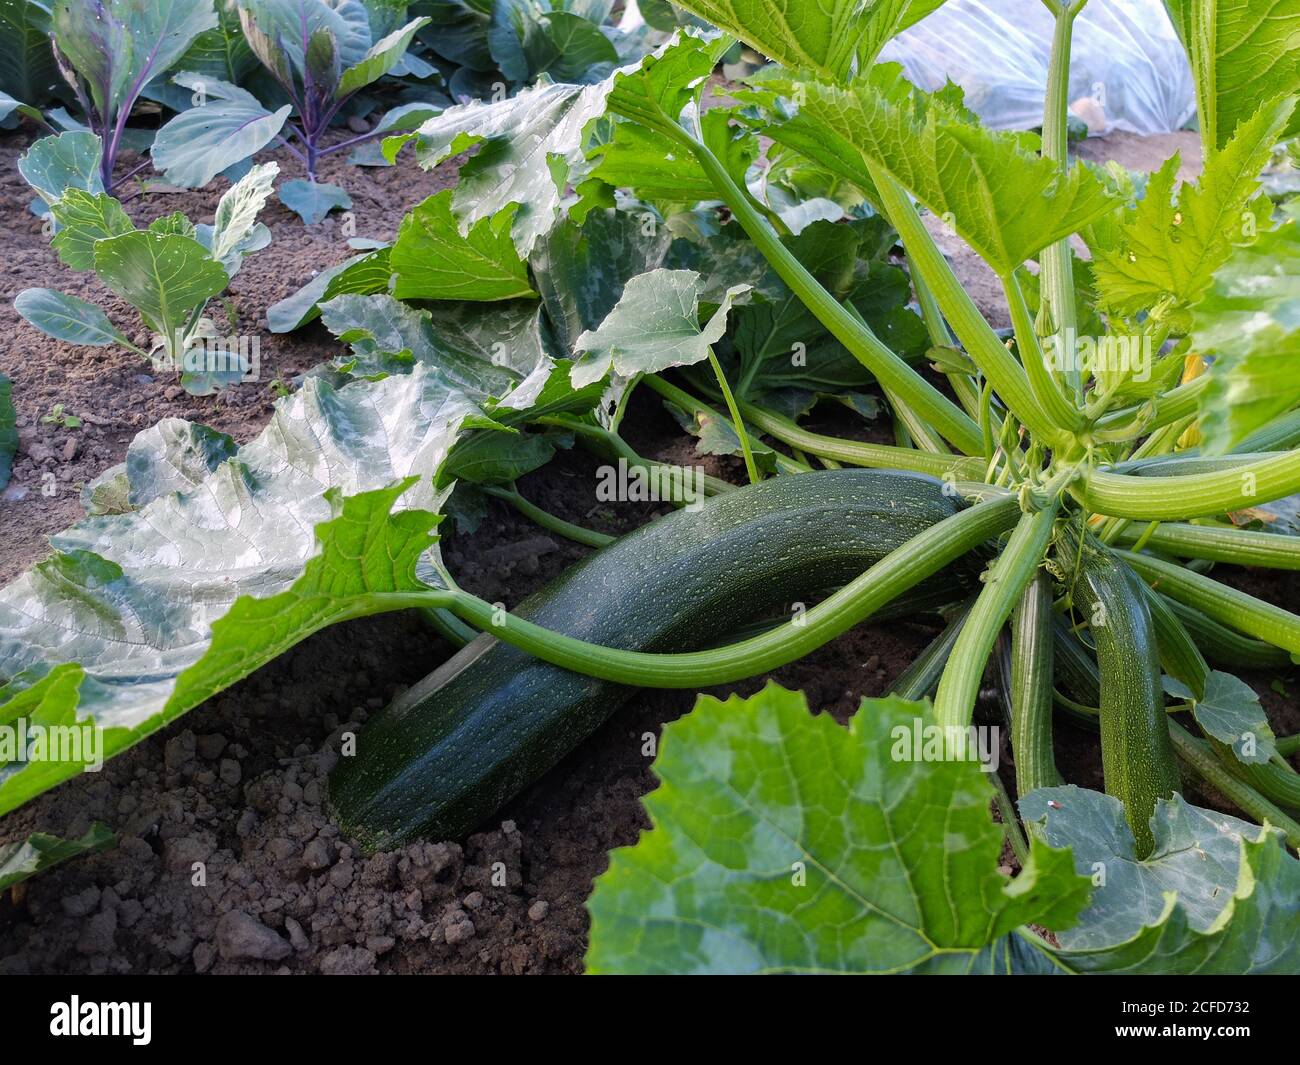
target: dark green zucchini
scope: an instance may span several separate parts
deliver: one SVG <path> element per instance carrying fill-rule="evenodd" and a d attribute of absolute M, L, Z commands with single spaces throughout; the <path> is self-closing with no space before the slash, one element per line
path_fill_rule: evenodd
<path fill-rule="evenodd" d="M 936 480 L 923 475 L 862 469 L 843 469 L 780 477 L 709 499 L 697 511 L 678 510 L 634 531 L 577 564 L 519 606 L 514 614 L 562 633 L 614 648 L 664 652 L 701 649 L 747 620 L 846 583 L 913 536 L 961 509 Z M 341 759 L 331 778 L 331 799 L 342 828 L 367 847 L 383 847 L 420 835 L 452 839 L 477 826 L 571 751 L 610 716 L 634 690 L 555 667 L 484 633 L 397 700 L 362 731 L 355 756 Z M 963 599 L 977 586 L 981 560 L 972 559 L 923 581 L 905 599 L 911 613 L 933 611 Z"/>
<path fill-rule="evenodd" d="M 1127 820 L 1135 836 L 1137 857 L 1144 858 L 1155 845 L 1150 824 L 1157 798 L 1167 798 L 1180 789 L 1180 778 L 1164 706 L 1156 630 L 1148 607 L 1145 588 L 1139 578 L 1115 555 L 1090 538 L 1083 546 L 1073 599 L 1091 629 L 1100 671 L 1100 726 L 1105 791 L 1123 801 Z"/>

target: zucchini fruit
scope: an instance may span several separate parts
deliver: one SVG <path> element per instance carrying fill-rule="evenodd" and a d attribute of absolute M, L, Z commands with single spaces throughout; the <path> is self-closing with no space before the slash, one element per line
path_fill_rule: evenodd
<path fill-rule="evenodd" d="M 1147 591 L 1136 575 L 1115 555 L 1090 538 L 1083 545 L 1073 597 L 1088 619 L 1100 670 L 1100 724 L 1105 791 L 1121 800 L 1136 841 L 1137 858 L 1146 858 L 1155 844 L 1150 824 L 1157 798 L 1167 798 L 1180 789 L 1180 778 L 1164 706 L 1155 626 L 1148 607 Z"/>
<path fill-rule="evenodd" d="M 513 614 L 567 635 L 619 649 L 665 652 L 703 648 L 748 619 L 845 584 L 893 550 L 962 507 L 934 478 L 917 474 L 861 469 L 842 469 L 779 477 L 708 499 L 697 511 L 679 510 L 635 530 L 580 562 L 520 605 Z M 635 690 L 549 665 L 485 632 L 395 701 L 360 733 L 356 756 L 341 759 L 331 777 L 331 801 L 342 828 L 366 848 L 386 848 L 413 837 L 457 838 L 478 825 L 562 759 L 609 717 Z M 934 611 L 970 596 L 983 561 L 973 557 L 925 580 L 893 606 L 912 613 Z"/>

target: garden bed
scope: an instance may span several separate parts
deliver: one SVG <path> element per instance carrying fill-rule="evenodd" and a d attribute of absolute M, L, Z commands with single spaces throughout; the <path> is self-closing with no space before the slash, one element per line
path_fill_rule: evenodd
<path fill-rule="evenodd" d="M 580 972 L 586 944 L 586 899 L 612 848 L 632 844 L 648 823 L 639 798 L 655 786 L 644 738 L 692 707 L 693 692 L 643 692 L 551 772 L 468 839 L 419 843 L 365 857 L 340 835 L 323 802 L 341 732 L 350 731 L 452 652 L 413 616 L 397 613 L 326 630 L 91 775 L 82 775 L 4 819 L 0 842 L 38 830 L 73 837 L 99 819 L 120 833 L 117 847 L 55 869 L 0 900 L 0 972 Z M 248 263 L 231 287 L 241 329 L 261 337 L 261 382 L 233 388 L 219 398 L 195 398 L 119 349 L 78 349 L 43 336 L 21 321 L 10 305 L 17 290 L 48 283 L 103 303 L 115 318 L 124 308 L 88 274 L 68 276 L 26 206 L 31 193 L 13 169 L 26 138 L 11 134 L 0 141 L 0 225 L 11 255 L 0 303 L 0 368 L 11 377 L 23 441 L 2 507 L 6 532 L 0 582 L 8 581 L 43 555 L 43 538 L 81 516 L 77 487 L 122 459 L 133 433 L 170 415 L 207 423 L 245 442 L 266 423 L 275 379 L 286 382 L 342 350 L 319 325 L 283 336 L 265 331 L 265 308 L 300 287 L 314 272 L 351 255 L 338 215 L 310 229 L 278 204 L 263 212 L 274 243 Z M 472 536 L 444 527 L 446 563 L 468 592 L 511 607 L 588 551 L 541 529 L 494 501 Z M 863 696 L 880 696 L 937 631 L 922 624 L 864 625 L 770 677 L 807 695 L 810 704 L 846 721 Z M 596 502 L 596 460 L 575 449 L 519 481 L 524 496 L 564 519 L 619 534 L 664 510 L 649 504 Z M 455 180 L 451 165 L 427 172 L 408 164 L 386 169 L 347 169 L 357 236 L 389 238 L 410 205 Z M 630 405 L 624 436 L 644 456 L 691 465 L 701 461 L 656 398 L 643 389 Z M 1195 134 L 1086 142 L 1080 151 L 1091 159 L 1117 153 L 1133 169 L 1152 170 L 1176 148 L 1195 148 Z M 1094 735 L 1064 725 L 1058 731 L 1057 760 L 1067 781 L 1098 790 L 1103 784 Z M 180 209 L 198 220 L 210 216 L 224 181 L 197 192 L 144 195 L 126 205 L 139 223 Z M 1263 674 L 1250 676 L 1280 735 L 1300 727 L 1296 700 Z M 1241 572 L 1235 583 L 1282 605 L 1297 601 L 1296 576 Z M 972 292 L 980 294 L 980 264 L 955 244 L 946 248 Z M 707 458 L 707 472 L 740 483 L 744 470 L 737 459 Z M 70 430 L 39 420 L 57 404 L 83 422 Z M 996 324 L 1003 307 L 990 277 L 986 313 Z M 723 689 L 752 693 L 768 679 L 760 677 Z M 506 884 L 494 883 L 494 863 L 504 863 Z M 1211 793 L 1200 803 L 1227 809 Z M 193 883 L 200 862 L 207 882 Z M 52 474 L 57 494 L 43 494 Z"/>

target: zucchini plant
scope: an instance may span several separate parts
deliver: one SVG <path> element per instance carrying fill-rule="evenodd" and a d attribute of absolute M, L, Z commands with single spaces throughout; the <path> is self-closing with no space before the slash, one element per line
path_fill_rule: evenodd
<path fill-rule="evenodd" d="M 508 88 L 523 88 L 544 76 L 558 82 L 596 83 L 609 75 L 616 66 L 638 60 L 654 45 L 661 43 L 674 27 L 671 18 L 627 27 L 625 13 L 612 17 L 616 5 L 610 0 L 579 2 L 554 0 L 415 0 L 412 11 L 432 21 L 416 36 L 443 77 L 449 97 L 457 101 L 490 97 Z"/>
<path fill-rule="evenodd" d="M 592 902 L 594 970 L 1295 971 L 1299 781 L 1251 688 L 1214 664 L 1286 665 L 1300 657 L 1300 617 L 1216 578 L 1212 562 L 1300 569 L 1300 539 L 1259 529 L 1300 486 L 1300 209 L 1264 196 L 1257 178 L 1278 143 L 1296 135 L 1300 74 L 1286 45 L 1300 18 L 1252 19 L 1257 0 L 1170 5 L 1198 83 L 1204 173 L 1179 184 L 1177 157 L 1148 177 L 1069 163 L 1066 139 L 1070 30 L 1085 0 L 1053 5 L 1056 23 L 1042 136 L 984 130 L 951 87 L 926 95 L 877 58 L 882 45 L 937 4 L 688 0 L 682 6 L 723 32 L 684 32 L 644 60 L 591 84 L 542 84 L 506 100 L 453 107 L 383 144 L 390 159 L 408 142 L 426 168 L 474 147 L 456 187 L 415 208 L 393 242 L 325 275 L 271 314 L 288 329 L 319 316 L 353 351 L 280 404 L 273 427 L 243 448 L 198 433 L 144 435 L 125 473 L 129 511 L 69 529 L 52 557 L 0 594 L 1 715 L 108 722 L 105 754 L 122 750 L 326 624 L 387 610 L 421 608 L 462 650 L 369 726 L 336 771 L 331 798 L 342 823 L 367 845 L 466 830 L 570 752 L 636 686 L 697 690 L 762 674 L 807 654 L 871 616 L 947 610 L 947 627 L 884 701 L 866 703 L 847 733 L 775 688 L 745 703 L 707 700 L 666 739 L 650 835 L 615 857 Z M 661 396 L 706 451 L 741 456 L 750 485 L 707 484 L 709 498 L 608 546 L 512 613 L 467 593 L 440 564 L 432 531 L 470 475 L 556 532 L 601 541 L 529 505 L 511 481 L 535 464 L 537 436 L 561 431 L 607 455 L 646 467 L 618 432 L 634 388 Z M 257 531 L 258 563 L 213 551 L 199 574 L 172 549 L 197 516 L 214 544 L 228 531 L 211 508 L 232 486 L 294 511 Z M 1020 807 L 961 753 L 989 664 L 1004 683 Z M 1056 711 L 1099 730 L 1106 795 L 1063 784 L 1051 738 Z M 995 330 L 939 251 L 937 225 L 963 239 L 996 276 L 1010 329 Z M 837 437 L 809 428 L 807 414 L 828 396 L 864 417 L 869 384 L 889 407 L 893 444 Z M 15 760 L 0 778 L 0 813 L 77 771 Z M 735 37 L 773 62 L 713 100 L 709 78 Z M 749 612 L 797 592 L 820 603 L 741 639 Z M 930 762 L 890 752 L 895 727 L 932 726 L 942 741 Z M 1192 807 L 1189 785 L 1213 787 L 1249 820 Z M 1004 833 L 1022 868 L 1013 881 L 995 868 Z M 220 593 L 172 602 L 195 579 Z M 100 624 L 68 630 L 90 599 Z M 132 627 L 172 609 L 184 624 Z"/>

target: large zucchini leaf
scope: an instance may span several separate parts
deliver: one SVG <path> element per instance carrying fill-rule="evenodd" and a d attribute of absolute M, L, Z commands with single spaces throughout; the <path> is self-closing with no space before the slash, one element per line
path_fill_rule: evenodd
<path fill-rule="evenodd" d="M 1164 0 L 1189 57 L 1195 81 L 1199 122 L 1206 151 L 1223 147 L 1239 125 L 1266 103 L 1281 95 L 1300 91 L 1300 48 L 1295 47 L 1300 28 L 1300 5 L 1291 0 Z M 1294 121 L 1290 132 L 1298 131 Z"/>
<path fill-rule="evenodd" d="M 1300 863 L 1284 850 L 1279 833 L 1175 800 L 1161 802 L 1152 823 L 1156 849 L 1140 863 L 1118 800 L 1077 787 L 1039 789 L 1020 801 L 1024 821 L 1035 825 L 1028 862 L 1013 880 L 996 870 L 1002 835 L 990 815 L 991 788 L 976 762 L 946 758 L 941 737 L 925 761 L 930 705 L 893 698 L 866 700 L 846 730 L 824 715 L 810 716 L 803 696 L 772 685 L 748 700 L 701 698 L 692 714 L 665 727 L 655 768 L 662 786 L 645 798 L 653 828 L 633 847 L 616 850 L 589 903 L 592 921 L 588 966 L 594 972 L 748 973 L 834 972 L 1129 973 L 1293 973 L 1300 964 Z M 1059 948 L 1024 927 L 1028 922 L 1054 931 Z"/>
<path fill-rule="evenodd" d="M 1069 854 L 1034 840 L 1029 866 L 1013 881 L 997 870 L 1003 835 L 988 813 L 992 791 L 976 761 L 895 759 L 896 729 L 911 737 L 913 726 L 927 722 L 928 706 L 895 698 L 866 700 L 847 731 L 826 715 L 810 716 L 804 696 L 771 685 L 749 700 L 701 698 L 692 714 L 666 727 L 655 769 L 663 784 L 645 800 L 653 827 L 634 847 L 616 850 L 589 903 L 593 923 L 587 965 L 594 972 L 748 973 L 856 972 L 867 973 L 988 971 L 1043 966 L 1039 950 L 1015 931 L 1026 922 L 1066 928 L 1088 902 L 1089 881 L 1075 873 Z"/>
<path fill-rule="evenodd" d="M 946 97 L 915 92 L 895 64 L 883 64 L 847 87 L 799 80 L 764 79 L 750 97 L 771 115 L 764 132 L 874 198 L 874 169 L 888 174 L 962 237 L 1001 277 L 1007 275 L 1050 244 L 1073 233 L 1111 211 L 1118 204 L 1095 176 L 1077 164 L 1062 175 L 1053 162 L 1040 156 L 1032 136 L 986 130 Z"/>
<path fill-rule="evenodd" d="M 351 585 L 322 573 L 315 527 L 337 517 L 339 535 L 360 521 L 342 497 L 402 488 L 400 507 L 436 512 L 450 487 L 435 491 L 432 480 L 456 440 L 467 429 L 495 424 L 468 395 L 433 366 L 417 365 L 409 373 L 335 387 L 323 379 L 309 379 L 301 391 L 282 401 L 265 431 L 222 462 L 223 442 L 184 433 L 161 434 L 128 462 L 126 474 L 136 511 L 90 517 L 51 539 L 56 553 L 0 591 L 0 703 L 0 723 L 22 717 L 50 724 L 86 723 L 102 728 L 105 758 L 128 747 L 313 630 L 316 613 L 290 613 L 278 623 L 243 626 L 245 644 L 232 654 L 206 659 L 216 624 L 240 598 L 286 595 L 314 558 L 320 594 L 345 598 Z M 16 760 L 0 766 L 0 814 L 82 770 L 79 763 Z M 353 582 L 360 588 L 394 565 L 395 554 L 371 557 L 357 548 L 341 555 L 363 571 Z M 193 488 L 148 499 L 150 485 L 163 492 L 178 478 L 193 480 L 208 462 L 220 463 Z M 386 545 L 378 533 L 360 544 L 368 551 Z"/>
<path fill-rule="evenodd" d="M 790 69 L 807 69 L 841 83 L 869 67 L 888 40 L 942 5 L 943 0 L 828 0 L 814 4 L 797 0 L 685 0 L 677 5 L 703 18 Z"/>
<path fill-rule="evenodd" d="M 1069 970 L 1084 973 L 1209 974 L 1294 973 L 1300 966 L 1300 912 L 1294 903 L 1300 892 L 1300 863 L 1284 850 L 1279 833 L 1221 814 L 1190 806 L 1180 796 L 1159 801 L 1151 822 L 1156 847 L 1142 862 L 1135 858 L 1133 837 L 1118 799 L 1078 787 L 1039 789 L 1020 801 L 1025 822 L 1038 821 L 1050 845 L 1070 847 L 1078 870 L 1096 883 L 1091 903 L 1075 927 L 1058 932 L 1058 961 Z"/>

